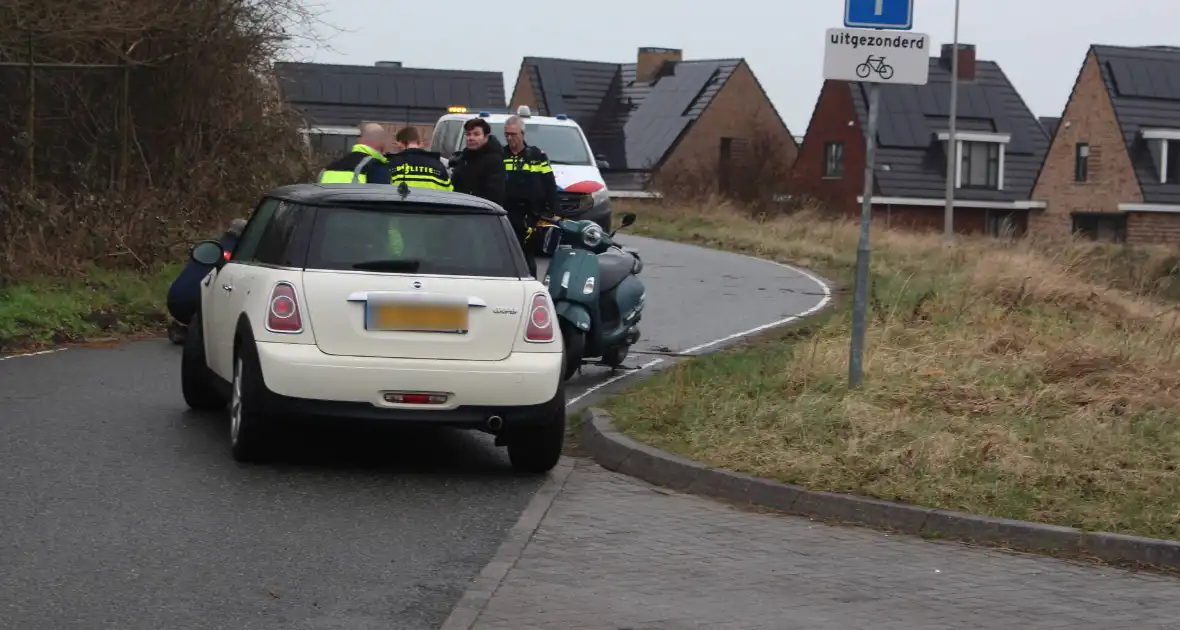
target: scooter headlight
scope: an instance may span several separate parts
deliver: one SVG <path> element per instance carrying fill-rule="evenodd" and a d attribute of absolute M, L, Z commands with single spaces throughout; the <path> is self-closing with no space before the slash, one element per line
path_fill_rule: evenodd
<path fill-rule="evenodd" d="M 602 242 L 604 235 L 602 228 L 595 223 L 591 223 L 582 229 L 582 235 L 583 240 L 586 246 L 592 248 L 596 247 Z"/>

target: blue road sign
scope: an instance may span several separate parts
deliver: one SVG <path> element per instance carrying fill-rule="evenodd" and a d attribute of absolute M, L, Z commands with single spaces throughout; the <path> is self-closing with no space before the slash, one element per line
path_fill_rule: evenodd
<path fill-rule="evenodd" d="M 845 0 L 845 16 L 844 25 L 848 28 L 858 28 L 900 30 L 911 30 L 913 26 L 913 6 L 914 0 Z"/>

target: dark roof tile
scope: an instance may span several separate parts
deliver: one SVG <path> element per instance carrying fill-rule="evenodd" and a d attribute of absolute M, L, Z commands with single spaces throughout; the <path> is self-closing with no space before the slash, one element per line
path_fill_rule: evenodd
<path fill-rule="evenodd" d="M 275 72 L 286 100 L 302 112 L 311 125 L 355 125 L 363 121 L 388 122 L 434 123 L 452 105 L 465 105 L 471 108 L 502 108 L 506 106 L 503 76 L 497 72 L 281 62 L 275 64 Z"/>
<path fill-rule="evenodd" d="M 930 59 L 929 80 L 925 86 L 881 85 L 881 109 L 878 132 L 877 174 L 878 190 L 881 196 L 931 198 L 944 196 L 945 190 L 945 153 L 935 134 L 946 131 L 949 125 L 950 73 L 935 56 Z M 975 80 L 960 81 L 956 125 L 960 131 L 981 131 L 1012 134 L 1005 151 L 1005 177 L 1003 190 L 958 189 L 957 198 L 986 201 L 1028 200 L 1042 159 L 1048 149 L 1049 137 L 1001 69 L 995 62 L 977 60 Z M 849 83 L 861 126 L 867 125 L 867 93 L 863 85 Z"/>
<path fill-rule="evenodd" d="M 700 116 L 741 61 L 737 59 L 719 60 L 686 60 L 669 65 L 671 73 L 652 83 L 636 82 L 636 64 L 620 64 L 548 58 L 526 57 L 523 64 L 541 115 L 566 114 L 582 126 L 595 153 L 606 157 L 613 170 L 645 170 L 658 166 L 694 121 Z"/>
<path fill-rule="evenodd" d="M 1160 183 L 1160 176 L 1147 145 L 1140 134 L 1144 128 L 1162 128 L 1180 130 L 1180 48 L 1158 46 L 1138 47 L 1093 46 L 1106 85 L 1143 193 L 1144 203 L 1180 204 L 1180 182 Z"/>

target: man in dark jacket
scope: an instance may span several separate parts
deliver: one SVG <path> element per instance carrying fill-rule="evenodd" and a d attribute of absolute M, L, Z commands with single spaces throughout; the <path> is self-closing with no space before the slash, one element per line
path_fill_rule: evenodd
<path fill-rule="evenodd" d="M 455 191 L 477 196 L 503 206 L 505 199 L 505 175 L 502 146 L 491 133 L 490 125 L 481 118 L 473 118 L 464 124 L 466 148 L 451 159 L 453 185 Z"/>
<path fill-rule="evenodd" d="M 186 335 L 187 327 L 200 305 L 200 283 L 213 267 L 200 264 L 190 259 L 180 274 L 170 287 L 166 300 L 167 308 L 175 321 L 169 328 L 169 337 L 176 343 L 182 343 Z M 223 249 L 228 253 L 233 251 L 247 223 L 245 219 L 235 219 L 220 240 Z"/>
<path fill-rule="evenodd" d="M 438 153 L 427 151 L 422 148 L 420 133 L 416 127 L 405 127 L 396 134 L 396 142 L 404 147 L 401 151 L 388 155 L 390 168 L 392 172 L 392 184 L 396 186 L 403 182 L 408 186 L 441 190 L 453 190 L 449 172 L 442 162 Z"/>

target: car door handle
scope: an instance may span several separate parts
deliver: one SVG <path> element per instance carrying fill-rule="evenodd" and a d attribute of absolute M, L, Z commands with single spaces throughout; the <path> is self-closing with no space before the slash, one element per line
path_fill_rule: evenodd
<path fill-rule="evenodd" d="M 222 284 L 222 289 L 226 291 L 231 291 L 233 290 L 233 286 L 229 284 Z"/>

